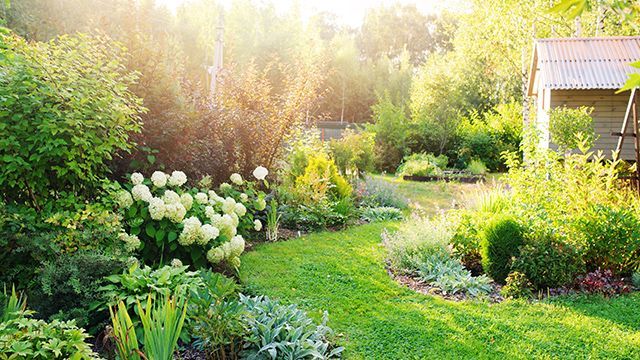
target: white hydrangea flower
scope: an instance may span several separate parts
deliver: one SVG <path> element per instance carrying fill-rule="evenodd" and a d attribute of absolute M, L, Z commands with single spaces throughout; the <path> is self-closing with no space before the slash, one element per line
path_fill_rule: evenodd
<path fill-rule="evenodd" d="M 126 209 L 133 205 L 133 199 L 130 193 L 126 190 L 121 190 L 116 193 L 115 198 L 116 202 L 120 208 Z"/>
<path fill-rule="evenodd" d="M 234 212 L 235 210 L 236 202 L 233 198 L 229 197 L 225 198 L 223 203 L 222 206 L 222 210 L 225 214 L 229 214 Z"/>
<path fill-rule="evenodd" d="M 187 182 L 187 177 L 185 173 L 181 171 L 173 171 L 168 181 L 171 186 L 181 186 Z"/>
<path fill-rule="evenodd" d="M 245 241 L 241 235 L 236 235 L 230 240 L 229 245 L 229 257 L 238 257 L 244 252 L 245 246 Z"/>
<path fill-rule="evenodd" d="M 225 183 L 220 184 L 220 191 L 225 192 L 231 190 L 233 188 L 229 183 L 223 182 Z"/>
<path fill-rule="evenodd" d="M 125 250 L 129 252 L 132 252 L 136 250 L 140 247 L 141 243 L 139 238 L 135 235 L 130 235 L 124 232 L 122 232 L 119 236 L 120 240 L 124 242 Z"/>
<path fill-rule="evenodd" d="M 190 210 L 193 204 L 194 199 L 193 198 L 190 193 L 183 193 L 180 197 L 180 203 L 184 206 L 187 211 Z"/>
<path fill-rule="evenodd" d="M 256 210 L 261 211 L 265 209 L 266 207 L 266 200 L 262 198 L 260 198 L 256 200 L 255 203 Z"/>
<path fill-rule="evenodd" d="M 180 202 L 172 204 L 165 204 L 165 217 L 169 218 L 172 222 L 177 223 L 182 222 L 187 212 L 186 208 Z"/>
<path fill-rule="evenodd" d="M 231 266 L 237 269 L 238 268 L 240 267 L 241 263 L 241 261 L 239 257 L 233 257 L 228 260 L 228 261 Z"/>
<path fill-rule="evenodd" d="M 223 260 L 224 260 L 225 255 L 224 251 L 221 247 L 217 247 L 215 248 L 211 248 L 207 253 L 207 258 L 210 263 L 215 264 L 219 263 Z"/>
<path fill-rule="evenodd" d="M 168 204 L 173 204 L 180 203 L 180 195 L 179 195 L 175 192 L 171 190 L 166 190 L 162 198 L 165 203 Z"/>
<path fill-rule="evenodd" d="M 197 242 L 201 245 L 206 245 L 209 241 L 213 240 L 218 237 L 219 233 L 220 233 L 218 228 L 212 225 L 208 224 L 204 224 L 201 228 L 202 238 L 201 236 L 201 241 Z"/>
<path fill-rule="evenodd" d="M 201 227 L 202 225 L 200 221 L 197 217 L 189 217 L 183 221 L 183 230 L 179 236 L 178 241 L 181 245 L 186 246 L 190 245 L 196 242 L 201 236 Z"/>
<path fill-rule="evenodd" d="M 150 217 L 154 220 L 161 220 L 164 218 L 166 211 L 165 203 L 162 199 L 155 197 L 149 201 L 149 213 Z"/>
<path fill-rule="evenodd" d="M 266 168 L 262 166 L 259 166 L 255 168 L 253 172 L 253 176 L 258 180 L 264 180 L 268 174 L 269 173 L 267 169 Z"/>
<path fill-rule="evenodd" d="M 166 184 L 168 179 L 168 175 L 161 171 L 156 171 L 151 175 L 151 180 L 154 186 L 158 188 L 163 188 Z"/>
<path fill-rule="evenodd" d="M 146 185 L 142 184 L 138 184 L 133 187 L 131 192 L 134 200 L 141 200 L 147 202 L 149 202 L 153 197 L 149 189 Z"/>
<path fill-rule="evenodd" d="M 213 221 L 214 216 L 217 215 L 217 214 L 212 206 L 206 206 L 205 209 L 205 216 L 214 222 Z"/>
<path fill-rule="evenodd" d="M 255 231 L 260 231 L 262 228 L 262 224 L 260 220 L 256 219 L 254 221 L 254 227 Z"/>
<path fill-rule="evenodd" d="M 180 259 L 174 258 L 173 260 L 172 258 L 171 265 L 173 267 L 182 267 L 183 265 L 182 261 Z"/>
<path fill-rule="evenodd" d="M 238 215 L 235 213 L 230 213 L 232 214 L 228 214 L 230 218 L 231 216 L 232 221 L 232 225 L 233 227 L 237 227 L 240 221 Z"/>
<path fill-rule="evenodd" d="M 237 233 L 237 227 L 236 223 L 234 219 L 231 215 L 227 214 L 226 214 L 222 216 L 218 222 L 219 226 L 217 227 L 228 237 L 232 237 L 236 235 Z M 237 219 L 237 215 L 233 214 L 233 217 L 234 215 Z"/>
<path fill-rule="evenodd" d="M 195 196 L 195 199 L 197 203 L 202 204 L 206 204 L 208 201 L 209 200 L 207 194 L 202 192 L 198 192 Z"/>
<path fill-rule="evenodd" d="M 230 177 L 231 182 L 237 185 L 241 185 L 243 184 L 243 180 L 241 175 L 237 173 L 233 173 Z"/>
<path fill-rule="evenodd" d="M 240 200 L 243 202 L 247 202 L 248 200 L 248 195 L 246 193 L 242 193 L 241 195 L 240 193 Z"/>
<path fill-rule="evenodd" d="M 241 203 L 236 203 L 234 209 L 235 214 L 236 214 L 240 217 L 244 216 L 246 213 L 246 207 Z"/>
<path fill-rule="evenodd" d="M 131 175 L 130 179 L 132 184 L 135 185 L 140 185 L 144 181 L 144 177 L 141 173 L 135 172 Z"/>

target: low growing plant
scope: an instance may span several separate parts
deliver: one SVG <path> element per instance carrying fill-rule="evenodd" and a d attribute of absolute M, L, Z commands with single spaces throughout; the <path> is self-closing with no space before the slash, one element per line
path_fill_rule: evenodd
<path fill-rule="evenodd" d="M 613 296 L 619 294 L 627 293 L 631 291 L 631 287 L 619 278 L 616 278 L 611 270 L 602 270 L 598 269 L 583 276 L 579 276 L 577 280 L 577 288 L 584 292 L 589 293 L 600 294 L 606 296 Z"/>
<path fill-rule="evenodd" d="M 500 292 L 503 297 L 509 299 L 516 299 L 520 298 L 527 299 L 531 298 L 533 295 L 532 289 L 533 285 L 531 283 L 527 278 L 525 274 L 517 271 L 513 271 L 507 276 L 506 280 L 506 284 L 502 287 Z"/>
<path fill-rule="evenodd" d="M 469 271 L 465 269 L 458 259 L 452 258 L 447 255 L 435 255 L 422 258 L 421 262 L 418 267 L 418 274 L 421 279 L 440 289 L 444 295 L 454 295 L 460 293 L 465 293 L 472 297 L 489 293 L 491 290 L 491 280 L 487 277 L 483 275 L 473 277 Z"/>
<path fill-rule="evenodd" d="M 403 214 L 401 210 L 393 207 L 369 207 L 361 210 L 361 219 L 368 222 L 390 221 L 393 220 L 403 220 Z"/>
<path fill-rule="evenodd" d="M 431 219 L 424 217 L 415 217 L 404 223 L 399 230 L 394 233 L 390 233 L 384 232 L 382 236 L 384 244 L 388 252 L 388 259 L 392 268 L 399 271 L 406 272 L 414 272 L 422 262 L 422 259 L 432 256 L 448 256 L 448 245 L 453 235 L 446 219 L 442 217 Z"/>
<path fill-rule="evenodd" d="M 229 279 L 218 273 L 207 272 L 202 275 L 205 284 L 191 300 L 190 317 L 193 321 L 193 327 L 191 331 L 197 338 L 194 345 L 210 354 L 214 355 L 216 359 L 236 359 L 242 348 L 242 339 L 246 335 L 246 331 L 243 319 L 246 314 L 246 309 L 238 300 L 237 285 L 233 280 Z"/>
<path fill-rule="evenodd" d="M 328 337 L 332 335 L 332 331 L 326 324 L 329 315 L 325 312 L 321 323 L 317 324 L 304 312 L 293 305 L 283 305 L 266 297 L 247 297 L 240 295 L 240 302 L 245 306 L 247 313 L 243 319 L 249 331 L 249 335 L 245 340 L 245 346 L 241 356 L 250 359 L 328 359 L 339 358 L 343 350 L 342 347 L 333 348 L 330 343 Z"/>

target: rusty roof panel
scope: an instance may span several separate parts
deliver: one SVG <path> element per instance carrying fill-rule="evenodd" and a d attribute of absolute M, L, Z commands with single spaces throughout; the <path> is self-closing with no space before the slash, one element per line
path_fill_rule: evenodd
<path fill-rule="evenodd" d="M 640 60 L 640 36 L 636 37 L 569 38 L 547 39 L 536 39 L 536 49 L 538 62 L 537 69 L 542 75 L 543 87 L 551 89 L 617 89 L 622 87 L 630 74 L 640 72 L 640 69 L 631 67 L 630 63 Z"/>

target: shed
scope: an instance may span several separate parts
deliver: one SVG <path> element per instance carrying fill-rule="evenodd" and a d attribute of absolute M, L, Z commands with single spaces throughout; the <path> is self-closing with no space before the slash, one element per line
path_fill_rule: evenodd
<path fill-rule="evenodd" d="M 619 138 L 615 133 L 620 133 L 630 99 L 630 92 L 616 93 L 625 83 L 629 75 L 640 70 L 630 66 L 630 63 L 640 60 L 640 36 L 627 37 L 557 38 L 535 40 L 528 85 L 528 95 L 535 99 L 535 121 L 541 136 L 540 146 L 544 148 L 552 147 L 549 131 L 549 109 L 565 106 L 572 108 L 583 106 L 593 107 L 594 126 L 598 137 L 594 145 L 594 150 L 602 150 L 607 157 L 616 149 Z M 626 140 L 620 152 L 620 158 L 627 160 L 635 160 L 634 141 Z"/>

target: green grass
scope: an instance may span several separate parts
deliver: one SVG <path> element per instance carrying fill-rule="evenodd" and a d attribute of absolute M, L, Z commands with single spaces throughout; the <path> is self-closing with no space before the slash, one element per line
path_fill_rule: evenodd
<path fill-rule="evenodd" d="M 322 232 L 284 242 L 260 245 L 242 257 L 241 278 L 248 292 L 267 295 L 289 303 L 297 303 L 319 319 L 322 309 L 330 313 L 330 325 L 339 335 L 336 342 L 346 347 L 345 357 L 349 359 L 486 359 L 568 358 L 640 359 L 640 294 L 635 294 L 613 299 L 605 299 L 595 296 L 557 299 L 550 302 L 532 303 L 509 301 L 498 304 L 492 304 L 476 301 L 454 302 L 415 293 L 395 283 L 384 270 L 385 251 L 380 242 L 380 234 L 384 227 L 398 227 L 397 223 L 362 225 L 342 232 Z"/>

